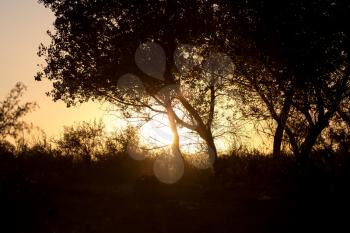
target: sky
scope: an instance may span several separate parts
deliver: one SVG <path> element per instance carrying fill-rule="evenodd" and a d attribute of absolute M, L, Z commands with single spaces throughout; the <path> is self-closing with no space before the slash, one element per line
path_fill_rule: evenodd
<path fill-rule="evenodd" d="M 39 82 L 34 80 L 34 76 L 40 69 L 36 64 L 43 64 L 43 60 L 37 56 L 38 47 L 40 43 L 48 44 L 50 39 L 46 32 L 53 27 L 54 17 L 53 13 L 35 0 L 0 0 L 0 99 L 3 99 L 10 90 L 19 81 L 24 83 L 28 88 L 22 99 L 23 103 L 36 101 L 39 106 L 37 110 L 27 115 L 25 120 L 44 130 L 49 137 L 58 135 L 63 131 L 63 126 L 71 125 L 79 121 L 92 121 L 95 119 L 106 118 L 106 113 L 99 103 L 87 103 L 75 108 L 67 108 L 63 101 L 53 102 L 45 93 L 51 89 L 51 84 L 48 80 Z"/>

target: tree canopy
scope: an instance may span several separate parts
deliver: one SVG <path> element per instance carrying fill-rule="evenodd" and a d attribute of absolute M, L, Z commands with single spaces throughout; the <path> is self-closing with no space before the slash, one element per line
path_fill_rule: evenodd
<path fill-rule="evenodd" d="M 243 30 L 245 21 L 250 22 L 244 16 L 239 23 L 233 20 L 237 15 L 243 15 L 249 13 L 239 9 L 234 15 L 229 2 L 218 4 L 212 1 L 90 1 L 41 1 L 55 13 L 56 17 L 54 32 L 49 33 L 52 39 L 51 46 L 41 46 L 39 55 L 45 55 L 47 64 L 42 72 L 37 75 L 35 79 L 39 80 L 44 76 L 53 81 L 54 88 L 50 93 L 54 100 L 62 99 L 69 105 L 93 99 L 104 100 L 132 107 L 138 112 L 142 108 L 147 108 L 157 112 L 163 111 L 168 114 L 171 127 L 174 133 L 174 144 L 178 144 L 177 124 L 196 131 L 216 153 L 211 126 L 214 117 L 215 91 L 211 84 L 207 83 L 204 91 L 211 94 L 204 110 L 202 105 L 192 102 L 180 92 L 181 80 L 185 79 L 176 65 L 181 59 L 189 45 L 197 46 L 204 55 L 218 51 L 234 40 L 239 41 L 237 35 L 233 36 L 232 30 L 238 30 L 238 25 Z M 174 98 L 178 101 L 190 117 L 191 122 L 184 121 L 174 110 Z M 126 79 L 127 84 L 133 83 L 132 95 L 127 95 L 120 85 Z M 141 87 L 148 95 L 135 94 L 140 91 L 135 86 Z M 154 109 L 154 104 L 162 105 L 164 110 Z"/>
<path fill-rule="evenodd" d="M 174 145 L 179 145 L 177 126 L 186 127 L 196 132 L 216 154 L 212 124 L 214 118 L 218 119 L 219 96 L 230 96 L 243 104 L 226 109 L 240 108 L 245 114 L 259 120 L 272 120 L 275 126 L 272 132 L 274 139 L 273 153 L 278 156 L 283 142 L 288 143 L 295 155 L 308 155 L 322 132 L 337 114 L 341 114 L 343 120 L 348 118 L 349 86 L 349 30 L 346 24 L 349 20 L 350 4 L 345 1 L 285 1 L 277 3 L 273 1 L 212 1 L 174 1 L 160 0 L 128 1 L 99 0 L 95 1 L 75 0 L 40 0 L 55 13 L 54 31 L 49 33 L 53 42 L 48 46 L 41 45 L 38 55 L 46 57 L 46 64 L 36 77 L 37 81 L 44 77 L 53 81 L 53 89 L 50 93 L 54 100 L 62 100 L 71 105 L 92 99 L 105 100 L 139 111 L 150 110 L 157 113 L 167 114 L 174 136 Z M 185 116 L 177 115 L 176 108 L 180 108 Z M 223 99 L 221 109 L 230 101 Z"/>

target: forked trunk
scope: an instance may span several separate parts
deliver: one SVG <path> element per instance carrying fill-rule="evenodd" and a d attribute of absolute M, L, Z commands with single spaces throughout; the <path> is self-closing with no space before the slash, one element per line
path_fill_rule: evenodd
<path fill-rule="evenodd" d="M 312 149 L 316 142 L 318 137 L 326 126 L 324 124 L 320 124 L 316 126 L 311 130 L 310 131 L 304 141 L 301 147 L 300 155 L 300 159 L 304 160 L 308 158 L 310 155 L 312 151 Z"/>
<path fill-rule="evenodd" d="M 205 129 L 207 130 L 204 130 L 199 134 L 202 139 L 206 142 L 207 146 L 208 153 L 209 157 L 209 162 L 211 165 L 211 167 L 213 174 L 218 174 L 217 159 L 218 158 L 217 154 L 217 150 L 216 146 L 214 142 L 214 139 L 210 130 L 209 129 Z"/>
<path fill-rule="evenodd" d="M 211 132 L 208 132 L 209 135 L 208 136 L 206 140 L 205 140 L 207 144 L 208 148 L 208 153 L 210 153 L 213 158 L 213 162 L 215 162 L 217 159 L 217 149 L 212 136 Z"/>
<path fill-rule="evenodd" d="M 274 137 L 273 146 L 273 157 L 275 158 L 279 158 L 281 155 L 281 148 L 283 136 L 284 130 L 284 125 L 280 124 L 278 124 Z"/>
<path fill-rule="evenodd" d="M 280 115 L 279 113 L 278 119 L 274 119 L 276 120 L 278 125 L 277 126 L 274 137 L 273 148 L 273 157 L 278 158 L 280 157 L 281 153 L 281 148 L 282 142 L 287 120 L 289 115 L 289 113 L 291 106 L 292 102 L 291 99 L 291 95 L 289 94 L 286 98 L 284 102 L 284 105 L 282 109 Z"/>

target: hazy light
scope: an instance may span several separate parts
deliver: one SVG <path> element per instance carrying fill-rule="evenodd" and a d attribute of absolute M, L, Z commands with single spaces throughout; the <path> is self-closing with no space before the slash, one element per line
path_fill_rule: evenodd
<path fill-rule="evenodd" d="M 190 157 L 189 162 L 193 165 L 199 169 L 207 169 L 212 168 L 213 165 L 215 161 L 215 158 L 213 149 L 210 148 L 205 151 L 194 154 L 191 154 Z"/>
<path fill-rule="evenodd" d="M 164 75 L 166 67 L 166 56 L 164 51 L 162 47 L 156 43 L 154 42 L 145 42 L 147 43 L 142 43 L 138 48 L 135 53 L 135 61 L 138 68 L 146 74 L 154 78 L 156 78 L 162 80 L 164 79 L 163 75 Z"/>
<path fill-rule="evenodd" d="M 193 68 L 201 64 L 203 58 L 199 55 L 199 50 L 195 47 L 191 45 L 185 44 L 182 45 L 178 46 L 174 54 L 174 61 L 177 68 L 181 71 L 189 71 L 193 70 Z"/>
<path fill-rule="evenodd" d="M 145 91 L 144 86 L 141 80 L 136 76 L 128 73 L 122 76 L 118 79 L 118 87 L 123 94 L 134 99 L 140 98 L 145 95 Z"/>
<path fill-rule="evenodd" d="M 155 146 L 153 147 L 170 146 L 173 139 L 173 135 L 169 125 L 168 119 L 166 115 L 157 115 L 150 121 L 143 125 L 140 130 L 140 135 L 142 136 L 144 143 L 150 147 Z M 178 132 L 180 137 L 180 146 L 182 151 L 188 153 L 195 153 L 199 151 L 198 145 L 199 141 L 198 136 L 192 134 L 190 130 L 186 128 L 178 128 Z M 181 116 L 180 112 L 176 111 L 177 115 Z"/>
<path fill-rule="evenodd" d="M 146 155 L 146 151 L 143 150 L 139 147 L 133 144 L 129 143 L 127 146 L 127 152 L 129 156 L 135 160 L 139 161 L 143 160 L 147 157 Z"/>
<path fill-rule="evenodd" d="M 158 156 L 153 166 L 153 171 L 157 179 L 162 182 L 168 184 L 173 184 L 180 180 L 184 173 L 184 164 L 183 160 L 181 156 L 177 151 L 173 149 L 169 149 L 169 153 Z"/>

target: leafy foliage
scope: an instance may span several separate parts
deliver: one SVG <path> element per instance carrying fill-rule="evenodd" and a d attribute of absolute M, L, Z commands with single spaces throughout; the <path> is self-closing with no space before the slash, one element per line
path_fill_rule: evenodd
<path fill-rule="evenodd" d="M 28 102 L 24 104 L 20 104 L 20 99 L 24 93 L 26 89 L 25 85 L 21 83 L 17 83 L 15 86 L 5 98 L 3 101 L 0 101 L 0 140 L 4 140 L 9 136 L 17 139 L 18 133 L 24 130 L 27 130 L 31 127 L 27 123 L 21 120 L 26 114 L 35 109 L 36 105 L 35 103 Z"/>
<path fill-rule="evenodd" d="M 136 144 L 138 143 L 137 130 L 135 127 L 129 126 L 122 130 L 117 131 L 110 135 L 106 134 L 104 122 L 100 121 L 95 121 L 91 122 L 86 122 L 84 121 L 71 126 L 64 127 L 63 133 L 60 138 L 53 140 L 56 153 L 65 156 L 71 157 L 78 160 L 84 160 L 89 162 L 93 160 L 105 159 L 109 156 L 113 156 L 119 153 L 127 153 L 127 147 L 129 143 Z"/>
<path fill-rule="evenodd" d="M 98 122 L 94 121 L 91 125 L 87 122 L 81 122 L 75 126 L 65 127 L 62 138 L 56 140 L 57 147 L 64 155 L 71 156 L 76 158 L 80 157 L 85 160 L 90 161 L 96 157 L 100 152 L 101 154 L 103 150 L 104 140 L 104 136 L 103 132 L 104 126 L 101 121 Z"/>
<path fill-rule="evenodd" d="M 221 108 L 231 109 L 236 107 L 224 104 L 231 102 L 226 99 L 220 101 L 217 96 L 231 96 L 235 105 L 241 106 L 242 115 L 274 124 L 270 132 L 274 138 L 273 150 L 276 157 L 280 154 L 282 143 L 287 144 L 296 156 L 307 157 L 322 133 L 328 126 L 338 112 L 344 116 L 348 115 L 350 89 L 349 72 L 349 31 L 347 23 L 349 19 L 349 2 L 343 0 L 325 1 L 318 0 L 307 2 L 299 0 L 291 0 L 278 3 L 269 0 L 259 1 L 164 1 L 160 0 L 130 1 L 81 1 L 41 0 L 56 14 L 55 31 L 50 34 L 52 41 L 49 46 L 40 46 L 39 55 L 45 56 L 47 64 L 36 79 L 47 78 L 55 83 L 51 95 L 54 100 L 62 99 L 69 105 L 93 99 L 103 99 L 122 105 L 125 112 L 130 105 L 134 112 L 149 110 L 167 115 L 173 123 L 174 135 L 178 126 L 186 127 L 196 132 L 210 146 L 215 148 L 213 125 L 221 125 L 216 121 L 223 118 L 216 110 L 217 104 L 223 103 Z M 223 83 L 210 82 L 214 72 L 206 72 L 206 64 L 213 66 L 209 59 L 223 53 L 232 60 L 234 69 L 224 75 L 218 74 Z M 146 94 L 139 96 L 134 93 L 141 85 L 135 85 L 131 95 L 127 95 L 117 86 L 122 76 L 130 80 L 137 76 Z M 173 90 L 165 92 L 169 95 L 168 101 L 159 101 L 158 92 L 173 84 Z M 173 108 L 180 108 L 186 117 L 177 116 Z M 219 64 L 215 66 L 217 70 L 222 70 L 223 60 L 213 59 Z M 157 73 L 151 68 L 164 65 Z M 141 54 L 146 55 L 143 59 L 134 61 Z M 160 52 L 155 54 L 146 52 L 152 50 Z M 235 121 L 237 117 L 231 117 L 228 121 Z M 144 51 L 139 51 L 140 46 Z M 156 104 L 159 108 L 153 108 Z"/>
<path fill-rule="evenodd" d="M 174 136 L 174 145 L 178 144 L 177 126 L 189 128 L 198 134 L 217 155 L 212 128 L 213 121 L 219 118 L 215 109 L 218 84 L 214 87 L 205 72 L 186 72 L 176 63 L 180 59 L 191 68 L 202 69 L 201 65 L 196 67 L 196 61 L 189 61 L 195 56 L 175 57 L 188 52 L 183 48 L 193 45 L 196 50 L 200 49 L 203 57 L 211 59 L 212 55 L 224 50 L 231 44 L 240 43 L 242 33 L 246 31 L 246 26 L 249 22 L 248 11 L 244 8 L 232 7 L 232 3 L 228 1 L 223 1 L 218 4 L 214 1 L 162 1 L 158 0 L 146 1 L 115 1 L 103 0 L 94 2 L 78 1 L 42 0 L 43 4 L 51 9 L 56 14 L 55 31 L 49 33 L 52 40 L 49 46 L 41 46 L 38 54 L 45 57 L 46 65 L 42 71 L 36 76 L 37 81 L 46 78 L 54 82 L 53 89 L 50 93 L 54 100 L 64 100 L 68 106 L 91 99 L 105 100 L 118 105 L 129 115 L 128 111 L 148 113 L 153 111 L 157 114 L 167 114 Z M 184 85 L 191 83 L 193 75 L 199 76 L 194 78 L 206 80 L 206 84 L 200 86 L 196 85 Z M 126 79 L 131 86 L 127 92 L 119 85 L 121 81 Z M 187 118 L 177 115 L 175 108 L 182 109 Z M 239 5 L 247 5 L 242 1 L 235 1 Z M 142 94 L 137 93 L 141 85 L 143 90 Z M 193 97 L 185 96 L 185 93 L 191 93 Z M 138 83 L 132 81 L 138 79 Z"/>

